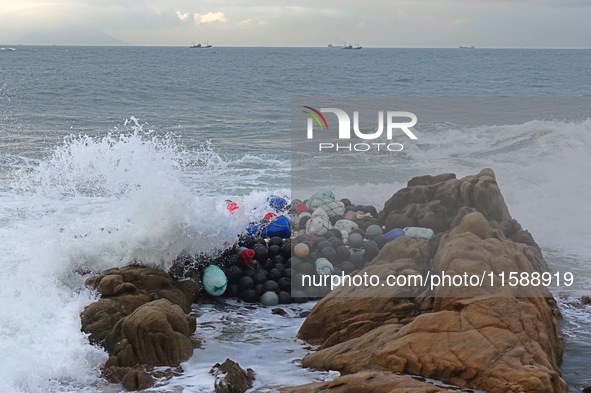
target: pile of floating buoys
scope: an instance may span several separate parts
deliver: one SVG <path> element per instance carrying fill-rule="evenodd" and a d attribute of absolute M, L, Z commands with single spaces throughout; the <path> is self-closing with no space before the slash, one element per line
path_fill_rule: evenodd
<path fill-rule="evenodd" d="M 363 268 L 376 257 L 385 244 L 402 236 L 409 236 L 421 241 L 434 239 L 434 232 L 428 228 L 410 227 L 393 229 L 385 233 L 379 225 L 370 225 L 364 230 L 358 227 L 357 221 L 364 216 L 378 217 L 378 210 L 373 206 L 353 205 L 349 199 L 336 200 L 331 191 L 319 191 L 304 201 L 295 199 L 289 204 L 286 198 L 272 195 L 267 200 L 269 210 L 264 214 L 260 221 L 249 226 L 237 244 L 221 261 L 215 260 L 203 271 L 203 287 L 210 296 L 221 296 L 240 299 L 248 303 L 259 303 L 269 306 L 305 301 L 310 298 L 318 298 L 326 295 L 325 288 L 311 286 L 301 287 L 295 283 L 301 282 L 303 275 L 317 277 L 334 274 L 350 274 Z M 235 202 L 227 201 L 227 209 L 233 214 L 239 207 Z"/>

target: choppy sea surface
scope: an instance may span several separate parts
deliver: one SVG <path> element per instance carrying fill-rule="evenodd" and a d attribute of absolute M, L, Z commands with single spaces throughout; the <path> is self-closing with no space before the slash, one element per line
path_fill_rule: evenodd
<path fill-rule="evenodd" d="M 370 49 L 351 51 L 322 48 L 230 48 L 190 49 L 186 47 L 48 47 L 18 46 L 0 53 L 0 313 L 0 386 L 2 392 L 115 392 L 120 388 L 100 379 L 100 367 L 107 357 L 103 350 L 90 345 L 80 330 L 79 312 L 96 297 L 83 286 L 84 277 L 75 272 L 126 265 L 132 258 L 166 268 L 181 250 L 212 251 L 229 242 L 260 214 L 268 194 L 290 195 L 290 115 L 293 96 L 374 97 L 378 96 L 473 97 L 479 96 L 562 97 L 587 97 L 591 96 L 590 50 L 413 49 Z M 362 174 L 353 172 L 350 181 L 332 189 L 337 197 L 379 207 L 412 176 L 454 171 L 459 177 L 476 173 L 483 167 L 492 167 L 511 213 L 537 239 L 551 268 L 575 272 L 578 292 L 554 289 L 562 310 L 566 349 L 562 371 L 573 393 L 591 384 L 586 365 L 591 359 L 591 308 L 576 301 L 589 287 L 591 196 L 591 119 L 578 115 L 572 117 L 535 119 L 521 123 L 496 122 L 465 129 L 450 127 L 420 136 L 420 143 L 412 144 L 386 169 L 377 157 L 373 169 L 382 181 L 368 183 Z M 299 361 L 308 348 L 293 338 L 303 319 L 296 317 L 311 304 L 286 308 L 292 319 L 270 314 L 270 310 L 231 302 L 198 306 L 198 331 L 204 344 L 184 366 L 185 374 L 161 382 L 155 391 L 211 392 L 210 367 L 228 357 L 256 371 L 258 388 L 333 378 L 335 374 L 300 369 Z M 242 206 L 237 214 L 229 215 L 224 200 L 234 199 Z"/>

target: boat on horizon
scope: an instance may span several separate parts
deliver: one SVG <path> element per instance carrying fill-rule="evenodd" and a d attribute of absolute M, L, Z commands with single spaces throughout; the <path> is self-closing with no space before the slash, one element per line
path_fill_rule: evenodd
<path fill-rule="evenodd" d="M 475 49 L 475 46 L 471 45 L 472 46 L 459 46 L 460 49 Z"/>
<path fill-rule="evenodd" d="M 207 43 L 204 45 L 203 45 L 200 43 L 196 44 L 194 43 L 189 47 L 192 48 L 211 48 L 212 46 L 211 44 Z"/>
<path fill-rule="evenodd" d="M 346 45 L 343 46 L 342 49 L 351 50 L 357 50 L 362 49 L 362 45 L 361 47 L 357 42 L 354 47 L 352 44 Z"/>
<path fill-rule="evenodd" d="M 343 46 L 339 45 L 334 45 L 331 43 L 330 43 L 326 46 L 329 48 L 343 48 Z"/>

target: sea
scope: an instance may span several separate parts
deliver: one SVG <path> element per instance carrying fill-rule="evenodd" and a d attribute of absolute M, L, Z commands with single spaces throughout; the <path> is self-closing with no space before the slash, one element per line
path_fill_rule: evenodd
<path fill-rule="evenodd" d="M 580 98 L 581 102 L 591 96 L 591 50 L 507 49 L 364 49 L 355 51 L 324 48 L 131 47 L 3 46 L 0 61 L 0 392 L 119 392 L 122 387 L 104 382 L 99 372 L 108 355 L 90 343 L 80 329 L 80 312 L 98 296 L 83 285 L 87 274 L 137 261 L 166 269 L 181 251 L 213 253 L 233 242 L 249 223 L 259 219 L 270 194 L 291 198 L 292 153 L 291 118 L 294 97 L 519 97 Z M 452 125 L 419 133 L 419 143 L 406 143 L 404 152 L 389 153 L 387 166 L 380 155 L 374 155 L 367 179 L 359 173 L 331 188 L 336 197 L 379 208 L 413 176 L 451 172 L 461 177 L 492 167 L 512 216 L 536 238 L 552 271 L 573 272 L 578 289 L 552 288 L 562 313 L 561 325 L 567 347 L 561 369 L 572 393 L 591 385 L 591 307 L 578 301 L 581 295 L 590 294 L 591 221 L 591 117 L 579 111 L 574 115 L 533 118 L 523 122 L 506 122 L 501 116 L 489 124 L 459 128 Z M 289 316 L 275 315 L 265 308 L 220 299 L 195 306 L 199 326 L 195 334 L 202 344 L 183 366 L 184 373 L 157 382 L 154 392 L 212 392 L 211 365 L 230 358 L 256 371 L 256 390 L 333 379 L 338 373 L 302 369 L 300 361 L 310 347 L 294 337 L 312 303 L 284 307 Z M 234 215 L 225 208 L 229 198 L 241 206 Z"/>

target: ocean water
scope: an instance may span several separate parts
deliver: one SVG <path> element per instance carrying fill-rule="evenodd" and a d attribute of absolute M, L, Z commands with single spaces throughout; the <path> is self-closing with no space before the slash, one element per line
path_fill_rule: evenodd
<path fill-rule="evenodd" d="M 100 380 L 100 367 L 107 357 L 103 350 L 90 345 L 80 330 L 79 312 L 96 297 L 86 289 L 78 272 L 122 266 L 135 259 L 166 268 L 181 250 L 210 251 L 224 246 L 261 214 L 268 194 L 290 195 L 290 119 L 292 98 L 302 96 L 372 97 L 381 96 L 453 97 L 506 96 L 590 97 L 591 93 L 590 50 L 553 50 L 365 49 L 351 52 L 324 48 L 213 48 L 209 49 L 129 47 L 20 47 L 0 53 L 0 325 L 0 390 L 4 392 L 116 392 L 119 388 Z M 567 349 L 562 369 L 573 393 L 591 384 L 585 365 L 591 360 L 591 309 L 575 300 L 590 288 L 588 266 L 591 261 L 589 220 L 591 120 L 577 114 L 571 118 L 535 119 L 522 123 L 497 122 L 467 129 L 442 128 L 409 145 L 393 167 L 381 168 L 379 160 L 369 170 L 378 171 L 380 180 L 368 183 L 360 172 L 333 190 L 337 196 L 379 207 L 412 176 L 450 172 L 462 176 L 478 172 L 483 167 L 493 168 L 511 213 L 537 239 L 551 268 L 567 269 L 577 276 L 577 292 L 555 289 L 564 317 L 563 324 Z M 289 319 L 231 302 L 199 307 L 197 337 L 204 339 L 203 347 L 184 366 L 185 374 L 160 383 L 156 391 L 210 392 L 207 370 L 228 356 L 258 373 L 257 388 L 332 378 L 334 374 L 302 370 L 298 363 L 307 347 L 293 338 L 301 321 L 298 307 L 289 308 Z M 234 216 L 225 210 L 225 199 L 235 199 L 242 206 Z"/>

